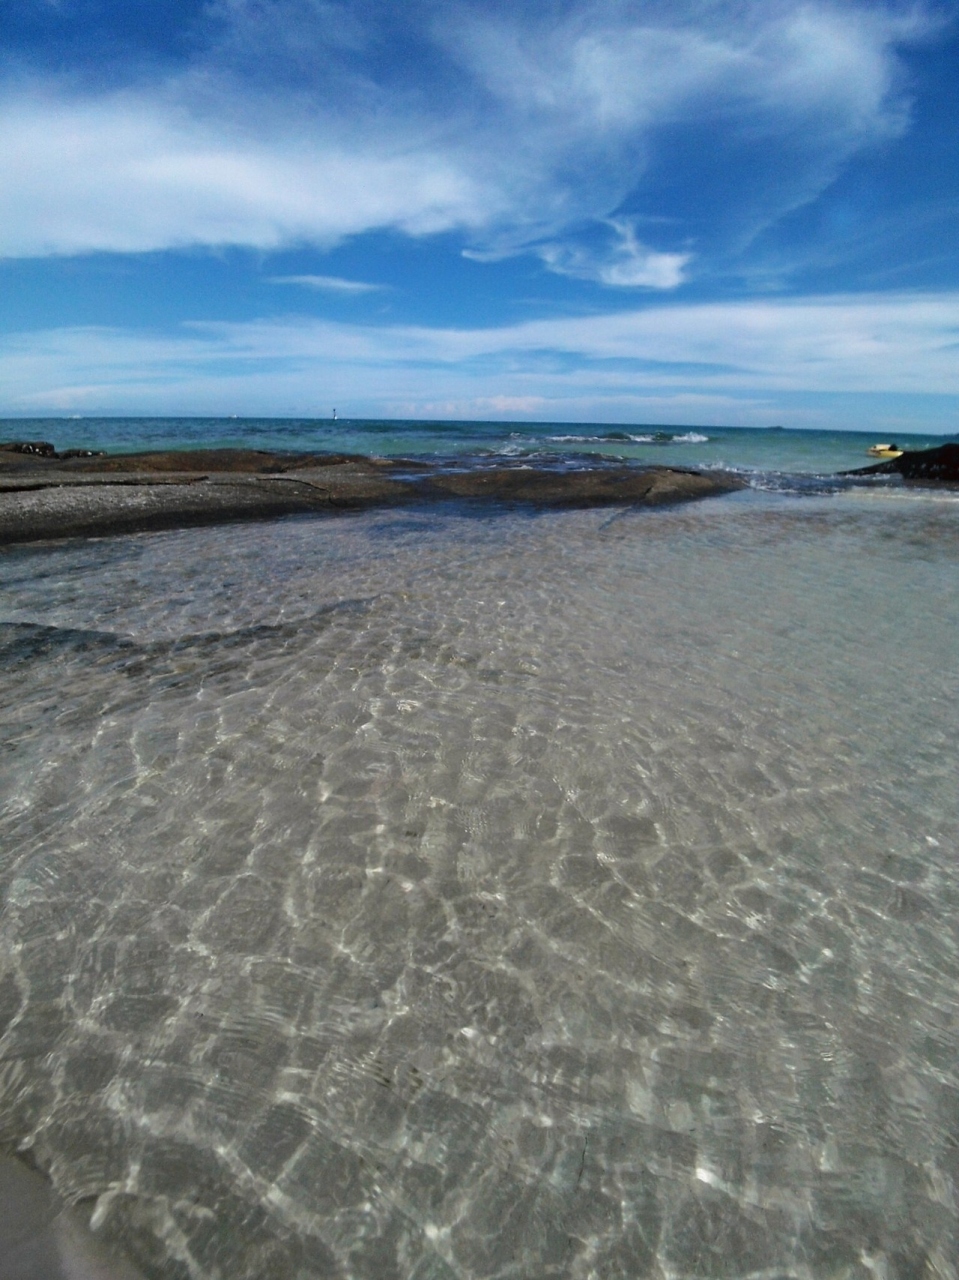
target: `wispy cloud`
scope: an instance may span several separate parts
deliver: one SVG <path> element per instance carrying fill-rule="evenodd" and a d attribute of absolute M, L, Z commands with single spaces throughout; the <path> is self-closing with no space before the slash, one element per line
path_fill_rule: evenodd
<path fill-rule="evenodd" d="M 373 0 L 362 8 L 291 0 L 267 7 L 255 0 L 222 0 L 214 7 L 218 34 L 166 78 L 131 76 L 123 90 L 74 89 L 41 73 L 8 80 L 0 95 L 0 255 L 21 256 L 235 244 L 267 249 L 304 242 L 325 246 L 370 229 L 391 228 L 412 236 L 457 230 L 466 246 L 486 255 L 535 251 L 550 269 L 620 287 L 674 289 L 701 258 L 746 243 L 760 228 L 817 195 L 855 152 L 905 128 L 909 110 L 897 76 L 897 48 L 930 27 L 917 6 L 814 0 L 703 4 L 696 0 L 658 0 L 640 7 L 602 0 L 517 8 L 508 17 L 470 0 L 452 8 L 429 0 L 403 11 L 405 58 L 389 58 L 396 7 Z M 700 228 L 691 247 L 682 209 L 675 220 L 680 243 L 636 235 L 625 207 L 648 214 L 666 199 L 658 171 L 677 144 L 690 197 L 701 199 L 720 152 L 736 169 L 736 184 L 712 184 L 715 243 Z M 604 247 L 595 232 L 603 226 L 616 232 Z"/>
<path fill-rule="evenodd" d="M 798 396 L 840 396 L 875 406 L 882 397 L 940 397 L 942 430 L 949 428 L 959 407 L 959 366 L 954 355 L 959 323 L 959 293 L 930 296 L 853 297 L 691 306 L 662 306 L 611 315 L 537 321 L 491 329 L 358 326 L 305 318 L 271 322 L 195 324 L 165 336 L 106 329 L 54 330 L 0 341 L 0 412 L 205 412 L 312 413 L 327 402 L 354 405 L 353 411 L 378 416 L 435 412 L 435 405 L 459 405 L 464 415 L 613 419 L 658 404 L 667 421 L 754 421 L 759 411 L 765 421 Z"/>
<path fill-rule="evenodd" d="M 35 93 L 0 106 L 0 250 L 9 257 L 102 250 L 134 252 L 193 244 L 239 244 L 268 249 L 302 240 L 326 245 L 375 225 L 390 225 L 413 235 L 478 223 L 487 215 L 479 187 L 442 157 L 374 144 L 357 151 L 336 138 L 305 136 L 301 129 L 265 139 L 221 120 L 188 116 L 170 103 L 128 92 L 97 100 L 76 100 Z"/>
<path fill-rule="evenodd" d="M 683 282 L 686 269 L 693 255 L 689 253 L 670 253 L 653 251 L 639 241 L 632 223 L 627 219 L 608 219 L 606 225 L 611 233 L 612 244 L 604 243 L 598 248 L 574 241 L 551 243 L 537 246 L 537 255 L 555 272 L 584 279 L 592 279 L 610 287 L 672 290 Z"/>
<path fill-rule="evenodd" d="M 314 290 L 348 294 L 365 294 L 383 290 L 386 286 L 325 275 L 305 274 L 301 275 L 273 276 L 267 278 L 267 283 L 299 286 Z"/>

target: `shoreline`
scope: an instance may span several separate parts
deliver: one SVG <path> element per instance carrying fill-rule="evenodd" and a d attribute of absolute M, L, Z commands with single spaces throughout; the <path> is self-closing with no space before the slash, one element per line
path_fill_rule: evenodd
<path fill-rule="evenodd" d="M 102 536 L 302 514 L 332 514 L 419 503 L 460 500 L 560 508 L 626 505 L 662 505 L 724 494 L 747 487 L 739 476 L 660 466 L 611 465 L 563 471 L 543 466 L 497 466 L 456 470 L 423 460 L 390 459 L 340 454 L 289 454 L 233 449 L 60 456 L 45 441 L 0 445 L 0 546 L 75 537 Z"/>

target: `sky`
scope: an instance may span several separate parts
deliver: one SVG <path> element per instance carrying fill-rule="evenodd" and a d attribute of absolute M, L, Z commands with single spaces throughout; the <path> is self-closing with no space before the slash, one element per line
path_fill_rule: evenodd
<path fill-rule="evenodd" d="M 959 0 L 150 0 L 0 0 L 0 416 L 229 415 L 347 417 L 493 419 L 959 432 Z"/>

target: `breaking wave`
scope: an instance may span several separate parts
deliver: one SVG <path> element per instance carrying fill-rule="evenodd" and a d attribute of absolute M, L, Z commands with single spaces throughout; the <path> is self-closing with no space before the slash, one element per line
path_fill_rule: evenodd
<path fill-rule="evenodd" d="M 586 435 L 571 434 L 548 436 L 548 441 L 556 443 L 623 443 L 646 444 L 693 444 L 706 443 L 710 440 L 707 435 L 693 431 L 689 431 L 677 434 L 666 432 L 644 433 L 637 434 L 621 431 L 612 431 L 600 434 Z"/>

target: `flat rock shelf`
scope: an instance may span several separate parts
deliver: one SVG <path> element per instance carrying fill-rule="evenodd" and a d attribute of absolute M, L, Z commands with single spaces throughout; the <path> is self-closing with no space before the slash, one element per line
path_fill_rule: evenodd
<path fill-rule="evenodd" d="M 296 514 L 332 512 L 457 499 L 553 507 L 582 507 L 671 503 L 727 493 L 745 486 L 738 476 L 654 466 L 610 464 L 566 469 L 526 465 L 459 465 L 336 454 L 288 454 L 230 449 L 112 455 L 59 455 L 47 442 L 18 442 L 0 446 L 0 545 L 77 536 L 94 536 Z"/>

